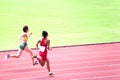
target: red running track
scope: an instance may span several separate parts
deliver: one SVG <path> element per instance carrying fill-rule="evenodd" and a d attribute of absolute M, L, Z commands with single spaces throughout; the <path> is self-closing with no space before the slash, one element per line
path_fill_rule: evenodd
<path fill-rule="evenodd" d="M 51 69 L 54 73 L 55 71 L 55 75 L 51 77 L 49 76 L 47 71 L 46 66 L 42 67 L 40 65 L 32 66 L 32 64 L 30 56 L 28 53 L 24 52 L 19 59 L 15 59 L 11 58 L 7 60 L 4 60 L 4 56 L 7 54 L 10 54 L 17 53 L 17 51 L 1 52 L 0 53 L 0 80 L 120 80 L 120 43 L 111 43 L 107 44 L 90 45 L 82 46 L 64 47 L 57 48 L 53 48 L 53 50 L 51 51 L 49 51 L 48 58 L 50 59 L 50 63 Z M 37 51 L 33 50 L 34 53 Z"/>

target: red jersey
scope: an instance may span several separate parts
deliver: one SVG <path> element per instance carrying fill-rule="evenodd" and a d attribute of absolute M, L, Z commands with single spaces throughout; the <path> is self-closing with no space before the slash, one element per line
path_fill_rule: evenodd
<path fill-rule="evenodd" d="M 43 52 L 42 50 L 40 50 L 39 55 L 40 55 L 42 60 L 45 61 L 46 61 L 47 57 L 47 46 L 45 42 L 46 40 L 46 38 L 42 38 L 40 45 L 41 47 L 40 48 L 44 47 L 42 48 L 44 48 Z"/>
<path fill-rule="evenodd" d="M 47 45 L 45 43 L 46 38 L 42 38 L 40 45 L 41 46 L 47 47 Z"/>

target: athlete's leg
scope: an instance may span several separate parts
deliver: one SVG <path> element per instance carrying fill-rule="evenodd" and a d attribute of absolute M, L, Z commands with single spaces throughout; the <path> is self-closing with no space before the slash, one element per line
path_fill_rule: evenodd
<path fill-rule="evenodd" d="M 42 67 L 43 66 L 45 65 L 45 61 L 43 61 L 39 58 L 37 58 L 37 59 Z"/>
<path fill-rule="evenodd" d="M 48 58 L 46 61 L 47 65 L 47 69 L 49 73 L 50 76 L 54 75 L 54 73 L 50 71 L 50 63 Z"/>
<path fill-rule="evenodd" d="M 48 72 L 50 72 L 50 70 L 49 59 L 46 60 Z"/>
<path fill-rule="evenodd" d="M 5 56 L 5 60 L 11 57 L 14 58 L 19 58 L 21 55 L 23 51 L 22 49 L 19 49 L 17 54 L 8 54 Z"/>
<path fill-rule="evenodd" d="M 32 56 L 33 56 L 33 51 L 32 53 L 31 49 L 27 48 L 29 47 L 27 46 L 23 49 L 31 55 L 31 58 L 34 65 L 34 60 Z"/>
<path fill-rule="evenodd" d="M 10 57 L 17 58 L 19 58 L 21 55 L 23 51 L 24 50 L 19 49 L 17 54 L 11 54 Z"/>

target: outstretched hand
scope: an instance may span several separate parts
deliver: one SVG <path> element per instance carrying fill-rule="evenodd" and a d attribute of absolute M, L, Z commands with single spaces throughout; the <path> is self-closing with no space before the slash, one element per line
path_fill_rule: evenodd
<path fill-rule="evenodd" d="M 32 34 L 32 31 L 28 36 L 29 38 Z"/>

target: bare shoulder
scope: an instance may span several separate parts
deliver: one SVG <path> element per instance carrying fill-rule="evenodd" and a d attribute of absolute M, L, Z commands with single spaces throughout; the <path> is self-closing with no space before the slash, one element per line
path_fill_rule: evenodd
<path fill-rule="evenodd" d="M 51 40 L 47 39 L 47 42 L 50 43 L 50 41 Z"/>
<path fill-rule="evenodd" d="M 50 44 L 50 40 L 48 39 L 46 39 L 46 43 L 47 45 Z"/>

